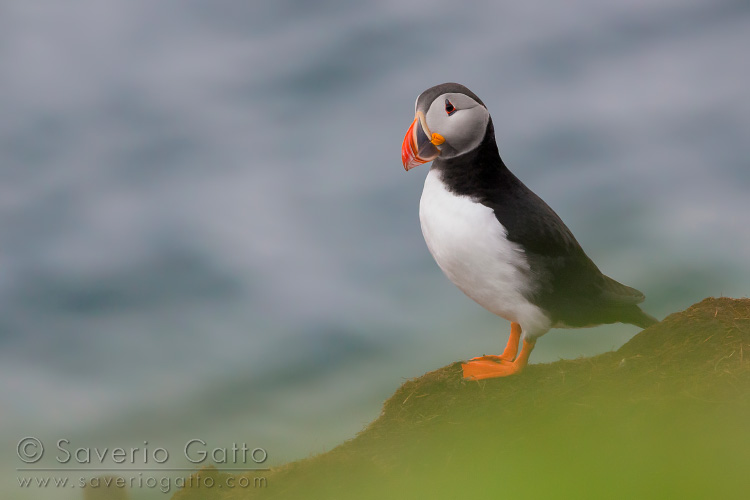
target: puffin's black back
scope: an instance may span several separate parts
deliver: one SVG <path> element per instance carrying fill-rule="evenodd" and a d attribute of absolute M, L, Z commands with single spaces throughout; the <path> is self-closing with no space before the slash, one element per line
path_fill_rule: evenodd
<path fill-rule="evenodd" d="M 657 321 L 635 305 L 644 300 L 644 295 L 636 289 L 623 285 L 604 275 L 584 252 L 571 232 L 556 213 L 507 169 L 499 155 L 494 135 L 494 127 L 490 118 L 483 140 L 479 146 L 470 152 L 448 159 L 437 158 L 431 167 L 441 172 L 443 182 L 453 193 L 471 197 L 494 211 L 495 216 L 507 231 L 507 238 L 524 248 L 530 267 L 531 281 L 536 284 L 527 298 L 550 314 L 553 324 L 577 327 L 619 322 L 630 323 L 644 328 Z"/>

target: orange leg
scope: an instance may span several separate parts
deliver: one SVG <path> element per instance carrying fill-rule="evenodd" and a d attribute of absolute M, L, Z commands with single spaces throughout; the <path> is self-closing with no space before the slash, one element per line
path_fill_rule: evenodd
<path fill-rule="evenodd" d="M 518 351 L 518 347 L 522 330 L 520 324 L 511 321 L 511 333 L 502 355 L 485 355 L 473 358 L 471 361 L 480 360 L 492 360 L 498 363 L 504 361 L 512 362 L 516 357 Z"/>
<path fill-rule="evenodd" d="M 511 323 L 511 335 L 502 356 L 484 356 L 472 359 L 467 362 L 462 364 L 463 374 L 463 378 L 469 380 L 478 380 L 490 378 L 507 376 L 519 373 L 524 369 L 528 362 L 529 357 L 535 345 L 535 341 L 523 341 L 521 352 L 515 357 L 518 346 L 521 330 L 520 326 L 516 323 Z M 514 356 L 515 360 L 511 361 Z"/>

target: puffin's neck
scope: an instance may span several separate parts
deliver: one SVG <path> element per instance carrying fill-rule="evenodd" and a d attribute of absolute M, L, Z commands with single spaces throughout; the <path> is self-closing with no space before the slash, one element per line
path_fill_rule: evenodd
<path fill-rule="evenodd" d="M 484 138 L 478 146 L 470 151 L 448 159 L 437 158 L 433 163 L 431 168 L 440 171 L 442 180 L 451 192 L 461 195 L 483 198 L 491 191 L 495 192 L 500 188 L 513 182 L 514 176 L 506 167 L 499 154 L 495 138 L 493 124 L 491 118 L 488 122 Z"/>

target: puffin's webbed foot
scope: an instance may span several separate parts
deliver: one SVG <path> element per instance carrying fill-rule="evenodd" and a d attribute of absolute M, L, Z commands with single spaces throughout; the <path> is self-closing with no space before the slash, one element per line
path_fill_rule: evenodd
<path fill-rule="evenodd" d="M 507 344 L 502 355 L 489 355 L 473 358 L 467 362 L 462 364 L 463 374 L 463 378 L 469 380 L 478 380 L 512 375 L 521 372 L 527 364 L 529 356 L 535 345 L 535 341 L 523 341 L 523 346 L 520 352 L 516 358 L 521 331 L 519 323 L 511 322 L 511 333 Z"/>

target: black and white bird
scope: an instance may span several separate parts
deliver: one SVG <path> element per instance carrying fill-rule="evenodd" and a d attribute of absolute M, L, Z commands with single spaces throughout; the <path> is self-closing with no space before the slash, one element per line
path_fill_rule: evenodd
<path fill-rule="evenodd" d="M 644 300 L 643 294 L 604 275 L 582 249 L 571 232 L 553 210 L 509 171 L 499 155 L 492 120 L 483 102 L 469 89 L 457 83 L 445 83 L 426 90 L 416 99 L 414 119 L 402 143 L 402 161 L 406 170 L 429 161 L 433 162 L 426 179 L 420 203 L 419 214 L 422 232 L 430 252 L 447 277 L 468 296 L 491 312 L 511 322 L 511 333 L 503 355 L 476 357 L 463 364 L 463 378 L 478 379 L 505 376 L 520 372 L 526 365 L 537 339 L 554 327 L 584 327 L 621 322 L 645 328 L 658 321 L 640 309 L 638 304 Z M 518 347 L 522 337 L 524 342 L 519 354 Z"/>

